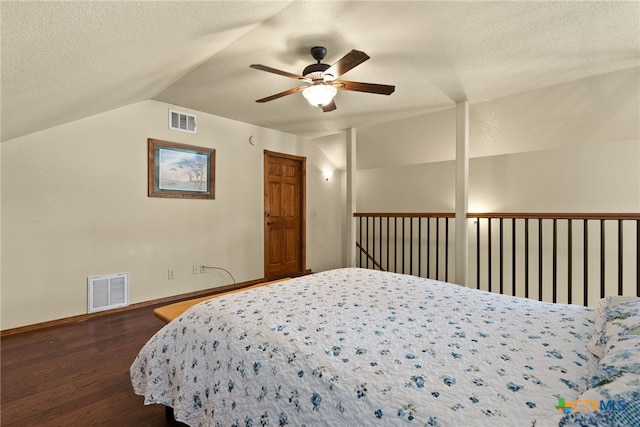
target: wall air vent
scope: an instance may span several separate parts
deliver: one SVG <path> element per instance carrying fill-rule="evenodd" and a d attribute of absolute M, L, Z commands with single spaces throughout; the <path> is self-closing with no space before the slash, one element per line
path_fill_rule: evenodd
<path fill-rule="evenodd" d="M 128 273 L 121 273 L 111 275 L 88 277 L 88 299 L 89 313 L 93 312 L 128 306 Z"/>
<path fill-rule="evenodd" d="M 197 125 L 196 116 L 182 112 L 174 110 L 169 110 L 169 129 L 174 130 L 197 134 Z"/>

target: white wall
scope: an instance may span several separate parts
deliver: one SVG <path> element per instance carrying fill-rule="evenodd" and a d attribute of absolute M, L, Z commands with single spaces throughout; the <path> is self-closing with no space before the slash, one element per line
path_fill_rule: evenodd
<path fill-rule="evenodd" d="M 122 272 L 130 273 L 130 304 L 230 284 L 230 278 L 220 271 L 193 275 L 192 266 L 202 264 L 222 267 L 232 272 L 238 282 L 263 278 L 263 149 L 307 156 L 307 210 L 313 214 L 307 224 L 307 267 L 316 270 L 339 267 L 341 262 L 340 240 L 324 231 L 328 228 L 340 229 L 341 219 L 329 213 L 340 201 L 340 190 L 334 182 L 327 183 L 317 174 L 329 162 L 310 142 L 287 134 L 189 110 L 198 116 L 198 135 L 167 130 L 168 104 L 146 101 L 2 143 L 1 165 L 2 199 L 2 302 L 2 330 L 87 313 L 87 277 Z M 147 197 L 147 137 L 217 149 L 215 200 L 186 200 Z M 247 142 L 251 134 L 259 141 L 254 147 Z M 175 270 L 175 280 L 168 280 L 167 269 Z"/>

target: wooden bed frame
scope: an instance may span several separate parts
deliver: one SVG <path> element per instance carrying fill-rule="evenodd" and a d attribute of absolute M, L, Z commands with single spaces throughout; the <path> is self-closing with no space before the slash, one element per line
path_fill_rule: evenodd
<path fill-rule="evenodd" d="M 220 293 L 208 295 L 206 296 L 187 300 L 179 302 L 156 308 L 153 313 L 155 317 L 164 322 L 168 323 L 183 313 L 189 308 L 201 302 L 214 298 L 239 292 L 246 290 L 260 287 L 288 280 L 290 278 L 283 278 L 281 279 L 264 282 Z"/>

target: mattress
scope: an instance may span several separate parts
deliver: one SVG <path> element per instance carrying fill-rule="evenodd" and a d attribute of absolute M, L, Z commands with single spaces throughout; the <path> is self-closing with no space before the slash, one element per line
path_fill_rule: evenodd
<path fill-rule="evenodd" d="M 143 347 L 130 368 L 131 378 L 135 393 L 145 396 L 145 404 L 162 404 L 173 408 L 176 419 L 192 426 L 465 426 L 537 426 L 558 425 L 569 412 L 560 403 L 574 401 L 588 389 L 599 359 L 589 347 L 595 337 L 597 310 L 588 307 L 546 303 L 470 289 L 462 286 L 411 276 L 364 269 L 349 268 L 327 271 L 205 301 L 193 307 L 161 329 Z"/>

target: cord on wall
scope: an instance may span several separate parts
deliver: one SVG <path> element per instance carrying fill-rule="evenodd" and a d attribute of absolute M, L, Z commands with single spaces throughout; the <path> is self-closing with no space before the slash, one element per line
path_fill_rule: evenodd
<path fill-rule="evenodd" d="M 203 265 L 202 267 L 205 269 L 210 269 L 221 270 L 225 272 L 229 275 L 233 282 L 233 285 L 236 285 L 236 283 L 235 279 L 231 273 L 226 269 L 221 267 Z"/>

